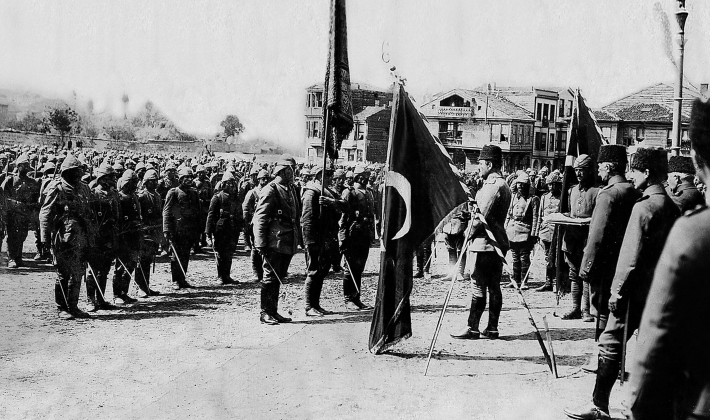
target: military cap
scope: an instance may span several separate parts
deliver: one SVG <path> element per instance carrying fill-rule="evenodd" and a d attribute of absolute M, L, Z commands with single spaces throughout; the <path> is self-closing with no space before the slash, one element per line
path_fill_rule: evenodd
<path fill-rule="evenodd" d="M 144 182 L 150 180 L 158 180 L 158 174 L 156 170 L 150 169 L 151 170 L 147 170 L 143 177 L 143 180 Z"/>
<path fill-rule="evenodd" d="M 197 165 L 196 166 L 196 171 L 194 172 L 198 173 L 202 172 L 206 172 L 206 168 L 203 165 L 199 164 Z"/>
<path fill-rule="evenodd" d="M 668 166 L 667 152 L 665 149 L 657 148 L 639 148 L 634 155 L 630 167 L 640 171 L 648 170 L 657 174 L 667 174 Z"/>
<path fill-rule="evenodd" d="M 158 163 L 157 159 L 156 159 L 152 157 L 147 160 L 147 163 L 152 164 L 158 164 Z"/>
<path fill-rule="evenodd" d="M 348 171 L 345 173 L 345 177 L 348 178 L 353 178 L 355 174 L 354 173 L 353 171 Z"/>
<path fill-rule="evenodd" d="M 95 171 L 97 179 L 107 175 L 111 175 L 115 174 L 113 167 L 109 165 L 104 163 Z"/>
<path fill-rule="evenodd" d="M 81 169 L 81 164 L 78 160 L 74 155 L 69 154 L 63 161 L 60 167 L 60 173 L 63 173 L 62 174 L 66 171 L 74 169 Z"/>
<path fill-rule="evenodd" d="M 691 142 L 691 146 L 700 157 L 707 162 L 710 162 L 710 101 L 704 101 L 698 98 L 694 100 L 691 113 L 691 118 L 689 130 L 689 135 Z"/>
<path fill-rule="evenodd" d="M 546 180 L 546 184 L 561 183 L 562 183 L 562 177 L 559 172 L 555 171 L 554 171 L 547 176 Z"/>
<path fill-rule="evenodd" d="M 668 163 L 668 172 L 671 173 L 675 172 L 679 173 L 688 174 L 695 174 L 696 170 L 691 158 L 686 156 L 671 156 Z"/>
<path fill-rule="evenodd" d="M 139 162 L 135 167 L 135 171 L 138 172 L 138 171 L 143 169 L 147 169 L 146 165 L 142 162 Z"/>
<path fill-rule="evenodd" d="M 601 145 L 599 152 L 598 159 L 597 159 L 599 163 L 604 162 L 617 163 L 621 165 L 626 165 L 627 161 L 627 157 L 626 148 L 624 145 L 612 144 L 607 145 Z"/>
<path fill-rule="evenodd" d="M 269 175 L 267 171 L 262 169 L 262 170 L 259 171 L 257 175 L 257 179 L 269 178 Z"/>
<path fill-rule="evenodd" d="M 44 173 L 46 173 L 50 171 L 54 171 L 56 169 L 56 165 L 55 164 L 51 162 L 48 162 L 44 164 L 41 171 Z"/>
<path fill-rule="evenodd" d="M 496 145 L 490 144 L 486 144 L 488 145 L 484 145 L 479 156 L 479 160 L 484 160 L 493 162 L 498 163 L 502 162 L 502 151 L 500 147 Z"/>
<path fill-rule="evenodd" d="M 260 172 L 261 168 L 261 166 L 254 164 L 256 165 L 253 165 L 250 171 L 249 175 L 256 175 Z"/>
<path fill-rule="evenodd" d="M 194 175 L 192 169 L 191 169 L 188 167 L 182 167 L 178 172 L 178 177 L 181 178 L 187 176 L 193 177 Z"/>
<path fill-rule="evenodd" d="M 338 179 L 343 177 L 345 176 L 345 172 L 342 169 L 338 168 L 339 169 L 336 169 L 333 175 L 334 180 L 335 179 Z"/>
<path fill-rule="evenodd" d="M 21 153 L 17 158 L 15 162 L 15 165 L 23 164 L 29 164 L 29 156 L 25 153 Z"/>
<path fill-rule="evenodd" d="M 174 170 L 176 170 L 176 168 L 175 164 L 171 161 L 167 163 L 165 167 L 165 171 Z"/>
<path fill-rule="evenodd" d="M 574 161 L 573 167 L 574 169 L 585 168 L 590 168 L 592 163 L 592 160 L 590 156 L 586 154 L 580 154 Z"/>
<path fill-rule="evenodd" d="M 121 162 L 120 164 L 120 160 L 113 165 L 113 169 L 116 171 L 124 171 L 125 168 Z"/>
<path fill-rule="evenodd" d="M 307 168 L 303 168 L 300 172 L 301 176 L 308 176 L 312 174 L 311 172 L 312 171 Z M 314 168 L 315 170 L 315 167 Z"/>
<path fill-rule="evenodd" d="M 539 174 L 542 176 L 544 176 L 543 173 L 546 174 L 549 172 L 549 168 L 546 166 L 544 166 L 540 169 Z"/>
<path fill-rule="evenodd" d="M 517 183 L 529 184 L 530 182 L 530 178 L 528 174 L 522 171 L 519 171 L 521 172 L 517 174 L 515 181 Z"/>
<path fill-rule="evenodd" d="M 368 176 L 370 172 L 369 171 L 365 165 L 356 165 L 355 170 L 354 168 L 353 175 L 356 176 L 362 174 L 368 174 Z"/>
<path fill-rule="evenodd" d="M 288 164 L 290 166 L 296 166 L 296 162 L 294 158 L 289 154 L 283 154 L 281 157 L 281 161 Z"/>
<path fill-rule="evenodd" d="M 223 175 L 221 180 L 222 182 L 231 181 L 235 181 L 235 177 L 232 171 L 226 171 Z"/>

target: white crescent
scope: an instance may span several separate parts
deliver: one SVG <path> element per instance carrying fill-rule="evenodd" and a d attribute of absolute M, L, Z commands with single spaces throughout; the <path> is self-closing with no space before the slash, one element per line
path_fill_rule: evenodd
<path fill-rule="evenodd" d="M 393 171 L 388 171 L 385 180 L 385 185 L 395 188 L 404 201 L 406 209 L 406 215 L 405 220 L 402 226 L 395 236 L 391 239 L 395 240 L 402 237 L 409 232 L 411 225 L 411 185 L 407 179 L 402 175 Z"/>

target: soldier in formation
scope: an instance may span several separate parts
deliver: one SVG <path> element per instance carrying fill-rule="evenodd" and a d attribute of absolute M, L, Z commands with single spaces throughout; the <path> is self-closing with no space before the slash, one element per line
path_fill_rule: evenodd
<path fill-rule="evenodd" d="M 179 184 L 168 191 L 163 210 L 163 231 L 171 253 L 171 272 L 175 289 L 190 289 L 194 287 L 186 281 L 190 251 L 204 229 L 200 224 L 201 218 L 201 206 L 198 194 L 194 187 L 193 181 L 194 175 L 192 169 L 183 166 L 178 173 Z"/>
<path fill-rule="evenodd" d="M 227 171 L 222 177 L 220 191 L 214 194 L 209 204 L 205 234 L 212 246 L 216 257 L 218 279 L 225 285 L 239 283 L 231 277 L 232 258 L 237 247 L 237 243 L 242 227 L 243 220 L 241 207 L 238 202 L 236 180 L 232 172 Z"/>

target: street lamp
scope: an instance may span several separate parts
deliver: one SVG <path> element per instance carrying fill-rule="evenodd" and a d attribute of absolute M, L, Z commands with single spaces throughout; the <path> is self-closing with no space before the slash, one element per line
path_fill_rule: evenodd
<path fill-rule="evenodd" d="M 685 0 L 678 0 L 677 4 L 678 8 L 676 12 L 676 19 L 679 26 L 679 37 L 678 41 L 680 50 L 679 52 L 678 73 L 678 78 L 675 87 L 673 122 L 673 137 L 672 141 L 671 154 L 676 156 L 680 155 L 681 136 L 682 132 L 681 119 L 683 88 L 683 70 L 684 60 L 685 34 L 684 29 L 688 13 L 685 7 Z"/>

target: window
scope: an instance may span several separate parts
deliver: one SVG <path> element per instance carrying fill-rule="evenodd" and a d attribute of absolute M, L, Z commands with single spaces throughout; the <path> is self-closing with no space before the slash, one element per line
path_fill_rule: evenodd
<path fill-rule="evenodd" d="M 492 124 L 491 127 L 491 132 L 492 130 L 491 137 L 492 141 L 496 141 L 496 142 L 501 140 L 501 125 L 499 124 Z"/>
<path fill-rule="evenodd" d="M 555 105 L 550 105 L 550 119 L 554 121 L 555 119 Z"/>
<path fill-rule="evenodd" d="M 572 115 L 573 103 L 573 102 L 571 99 L 569 102 L 568 100 L 568 105 L 566 113 L 566 116 L 569 117 Z"/>
<path fill-rule="evenodd" d="M 322 159 L 323 155 L 323 147 L 320 147 L 316 149 L 317 151 L 317 157 L 321 157 Z"/>
<path fill-rule="evenodd" d="M 542 104 L 540 103 L 537 104 L 537 109 L 536 120 L 538 121 L 542 121 Z"/>
<path fill-rule="evenodd" d="M 354 161 L 355 159 L 355 150 L 353 149 L 348 149 L 348 161 Z"/>
<path fill-rule="evenodd" d="M 323 93 L 321 92 L 316 92 L 315 95 L 316 104 L 314 105 L 317 107 L 321 107 L 323 106 L 322 99 Z"/>
<path fill-rule="evenodd" d="M 564 117 L 565 100 L 563 99 L 562 98 L 559 102 L 559 107 L 558 105 L 559 111 L 559 115 L 557 116 L 561 118 Z"/>
<path fill-rule="evenodd" d="M 531 126 L 527 126 L 526 129 L 526 136 L 525 143 L 526 145 L 530 145 L 532 141 L 532 128 Z"/>
<path fill-rule="evenodd" d="M 363 151 L 361 150 L 357 150 L 357 160 L 359 161 L 363 161 Z"/>
<path fill-rule="evenodd" d="M 319 126 L 320 125 L 318 121 L 314 121 L 312 122 L 313 126 L 312 133 L 313 133 L 312 137 L 318 138 L 320 137 L 320 133 Z"/>
<path fill-rule="evenodd" d="M 545 133 L 541 133 L 540 146 L 538 150 L 540 150 L 545 151 L 546 147 L 547 139 L 547 134 Z"/>
<path fill-rule="evenodd" d="M 601 127 L 603 137 L 607 140 L 610 140 L 611 136 L 611 127 L 607 126 L 605 127 Z"/>
<path fill-rule="evenodd" d="M 515 144 L 517 143 L 518 135 L 518 126 L 516 125 L 512 125 L 511 143 L 511 144 Z"/>
<path fill-rule="evenodd" d="M 566 151 L 567 132 L 560 132 L 558 136 L 557 145 L 557 150 L 560 151 Z"/>
<path fill-rule="evenodd" d="M 501 126 L 500 140 L 501 142 L 505 142 L 510 141 L 510 132 L 511 126 L 506 124 Z"/>
<path fill-rule="evenodd" d="M 540 132 L 536 132 L 535 135 L 535 142 L 534 146 L 535 150 L 541 150 L 540 142 L 541 138 L 541 134 Z"/>
<path fill-rule="evenodd" d="M 543 126 L 546 126 L 549 120 L 549 104 L 544 104 L 543 109 L 543 113 L 542 120 Z"/>
<path fill-rule="evenodd" d="M 548 151 L 554 151 L 555 149 L 555 144 L 554 139 L 555 141 L 555 135 L 554 133 L 550 133 L 549 136 L 549 144 Z"/>

